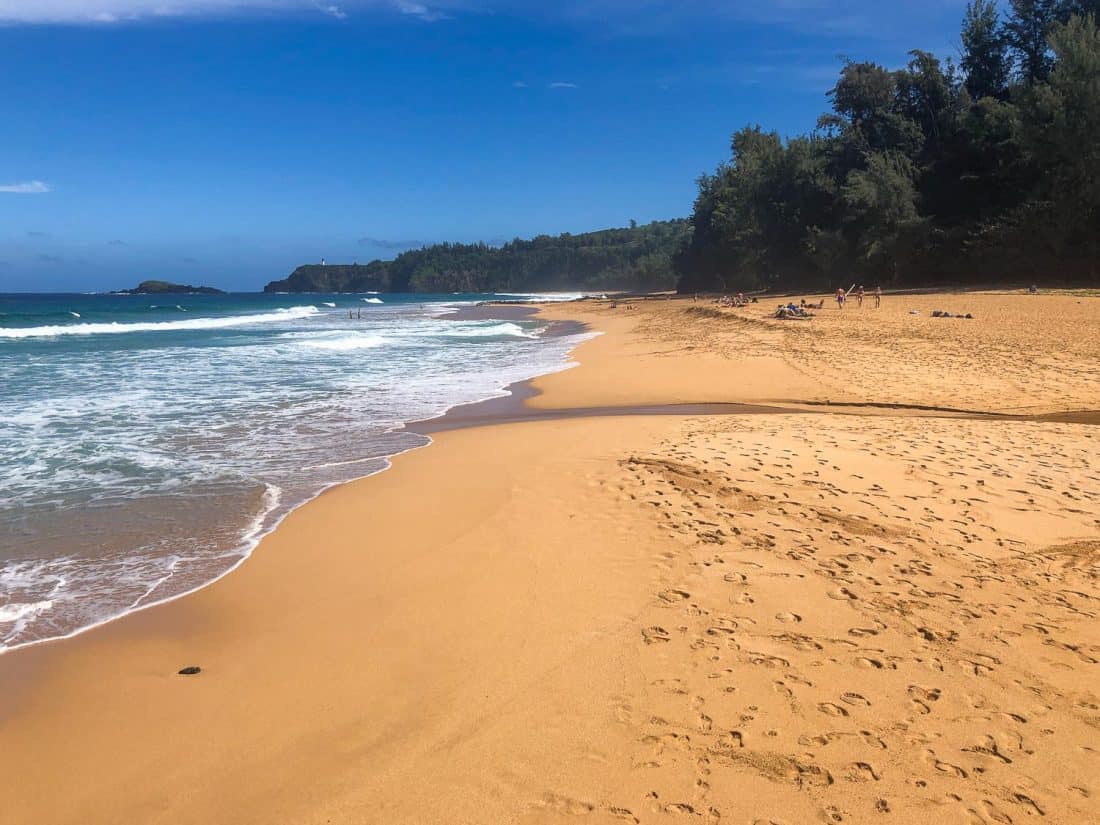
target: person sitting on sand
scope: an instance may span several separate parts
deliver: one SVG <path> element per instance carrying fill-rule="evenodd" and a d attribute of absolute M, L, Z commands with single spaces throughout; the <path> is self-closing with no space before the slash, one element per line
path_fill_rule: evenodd
<path fill-rule="evenodd" d="M 792 302 L 784 306 L 781 303 L 777 308 L 774 317 L 781 319 L 806 319 L 814 317 Z"/>

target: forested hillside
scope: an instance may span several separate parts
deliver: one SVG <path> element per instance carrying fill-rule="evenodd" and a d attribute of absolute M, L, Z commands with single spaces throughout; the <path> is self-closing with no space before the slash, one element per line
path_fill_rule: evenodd
<path fill-rule="evenodd" d="M 511 292 L 592 289 L 652 290 L 673 288 L 676 282 L 670 259 L 687 237 L 688 221 L 675 220 L 574 235 L 540 236 L 530 240 L 516 240 L 497 248 L 483 244 L 440 244 L 406 252 L 391 261 L 374 261 L 365 265 L 312 265 L 299 267 L 289 278 L 268 284 L 264 291 L 317 292 L 360 292 L 373 290 L 395 292 Z"/>
<path fill-rule="evenodd" d="M 958 65 L 917 50 L 906 67 L 895 72 L 870 62 L 847 62 L 830 94 L 832 106 L 812 134 L 787 139 L 756 125 L 733 134 L 731 159 L 701 179 L 692 221 L 694 233 L 676 257 L 682 291 L 763 287 L 824 289 L 851 282 L 911 284 L 1024 281 L 1100 283 L 1100 32 L 1096 23 L 1100 0 L 1013 0 L 1002 14 L 991 0 L 970 2 L 961 30 L 962 56 Z"/>

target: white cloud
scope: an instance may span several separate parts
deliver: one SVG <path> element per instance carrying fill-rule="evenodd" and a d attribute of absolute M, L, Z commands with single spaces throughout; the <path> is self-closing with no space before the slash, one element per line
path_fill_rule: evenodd
<path fill-rule="evenodd" d="M 523 81 L 516 81 L 512 83 L 513 88 L 521 89 L 528 88 L 528 84 Z"/>
<path fill-rule="evenodd" d="M 36 194 L 47 193 L 53 190 L 51 186 L 41 181 L 35 180 L 30 181 L 14 183 L 0 185 L 0 193 L 25 194 Z"/>
<path fill-rule="evenodd" d="M 574 89 L 579 88 L 577 84 L 570 82 L 566 82 L 557 81 L 548 84 L 548 88 L 555 89 Z"/>
<path fill-rule="evenodd" d="M 169 17 L 224 17 L 253 13 L 321 13 L 344 20 L 349 9 L 362 8 L 388 9 L 426 21 L 444 20 L 448 15 L 438 6 L 415 0 L 348 0 L 340 5 L 316 0 L 0 0 L 0 23 L 17 24 L 82 24 L 105 25 Z M 451 0 L 441 0 L 446 5 Z"/>
<path fill-rule="evenodd" d="M 449 16 L 436 8 L 432 8 L 420 2 L 415 2 L 415 0 L 390 0 L 391 4 L 400 12 L 403 14 L 416 17 L 427 22 L 433 22 L 447 18 Z"/>

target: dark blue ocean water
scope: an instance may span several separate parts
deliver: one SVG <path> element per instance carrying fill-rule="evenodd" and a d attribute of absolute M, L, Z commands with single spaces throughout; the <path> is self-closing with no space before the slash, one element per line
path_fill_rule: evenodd
<path fill-rule="evenodd" d="M 234 567 L 282 516 L 329 485 L 379 471 L 389 457 L 427 441 L 398 429 L 402 423 L 440 414 L 452 406 L 498 395 L 508 383 L 563 368 L 576 337 L 547 336 L 541 321 L 459 321 L 445 317 L 455 308 L 494 296 L 232 294 L 222 296 L 0 295 L 0 650 L 63 635 L 199 587 Z"/>

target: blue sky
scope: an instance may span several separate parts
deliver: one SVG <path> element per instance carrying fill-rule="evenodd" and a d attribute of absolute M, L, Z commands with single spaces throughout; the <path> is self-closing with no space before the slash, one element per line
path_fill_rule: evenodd
<path fill-rule="evenodd" d="M 965 0 L 933 0 L 920 4 L 858 0 L 783 0 L 773 3 L 657 0 L 538 3 L 527 0 L 318 0 L 0 0 L 0 291 L 109 290 L 154 277 L 254 290 L 303 262 L 367 260 L 392 256 L 405 245 L 446 240 L 498 242 L 511 237 L 585 230 L 689 214 L 697 176 L 728 156 L 728 137 L 737 127 L 758 122 L 789 135 L 811 130 L 844 55 L 900 66 L 912 47 L 955 56 Z"/>

